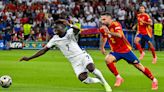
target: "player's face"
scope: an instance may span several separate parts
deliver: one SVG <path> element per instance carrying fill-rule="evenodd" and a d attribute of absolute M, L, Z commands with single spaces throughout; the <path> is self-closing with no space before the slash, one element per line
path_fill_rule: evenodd
<path fill-rule="evenodd" d="M 110 16 L 103 15 L 102 17 L 101 15 L 101 20 L 100 20 L 102 24 L 109 25 L 109 24 L 111 20 Z"/>
<path fill-rule="evenodd" d="M 57 30 L 59 29 L 55 30 L 55 34 L 59 35 L 60 36 L 64 34 L 65 32 L 65 30 Z"/>
<path fill-rule="evenodd" d="M 139 11 L 141 12 L 139 13 L 144 13 L 145 11 L 145 7 L 144 6 L 140 6 Z"/>
<path fill-rule="evenodd" d="M 64 34 L 66 31 L 65 31 L 63 26 L 59 25 L 57 25 L 54 30 L 54 33 L 60 36 Z"/>

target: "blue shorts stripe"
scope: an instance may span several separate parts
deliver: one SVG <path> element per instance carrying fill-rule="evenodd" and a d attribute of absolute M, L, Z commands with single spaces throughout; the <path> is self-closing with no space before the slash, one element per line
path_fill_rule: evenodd
<path fill-rule="evenodd" d="M 116 59 L 116 61 L 120 61 L 118 60 L 123 59 L 125 60 L 129 63 L 135 64 L 140 63 L 140 62 L 133 52 L 132 51 L 128 51 L 130 52 L 124 53 L 110 52 L 110 54 L 114 56 Z M 136 63 L 136 61 L 137 61 L 137 62 Z"/>
<path fill-rule="evenodd" d="M 147 35 L 137 34 L 136 37 L 138 37 L 142 39 L 143 39 L 148 42 L 148 41 L 152 42 L 152 39 Z"/>

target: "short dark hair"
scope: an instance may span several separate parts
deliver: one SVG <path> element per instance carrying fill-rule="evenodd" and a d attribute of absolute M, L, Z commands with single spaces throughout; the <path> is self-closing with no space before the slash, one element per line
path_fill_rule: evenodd
<path fill-rule="evenodd" d="M 62 22 L 59 18 L 59 20 L 56 20 L 54 25 L 53 26 L 54 29 L 57 30 L 64 30 L 65 26 L 63 22 L 63 20 Z"/>
<path fill-rule="evenodd" d="M 55 24 L 64 24 L 62 23 L 64 22 L 59 19 L 55 21 Z"/>
<path fill-rule="evenodd" d="M 144 7 L 145 9 L 147 8 L 143 5 L 138 6 L 140 7 Z"/>
<path fill-rule="evenodd" d="M 65 26 L 62 24 L 56 24 L 55 26 L 54 24 L 54 29 L 57 30 L 64 30 Z"/>
<path fill-rule="evenodd" d="M 108 12 L 103 12 L 99 15 L 103 16 L 103 15 L 107 16 L 111 16 L 112 18 L 112 14 Z"/>

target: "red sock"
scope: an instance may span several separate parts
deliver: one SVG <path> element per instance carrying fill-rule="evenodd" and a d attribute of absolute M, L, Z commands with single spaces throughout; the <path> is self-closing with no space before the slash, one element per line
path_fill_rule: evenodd
<path fill-rule="evenodd" d="M 155 49 L 154 47 L 152 48 L 150 48 L 151 51 L 154 59 L 156 56 Z"/>
<path fill-rule="evenodd" d="M 141 54 L 143 51 L 143 50 L 140 44 L 138 43 L 134 44 L 136 45 L 136 47 L 139 51 Z"/>
<path fill-rule="evenodd" d="M 145 71 L 143 72 L 149 79 L 153 80 L 154 78 L 154 77 L 149 69 L 145 67 Z"/>
<path fill-rule="evenodd" d="M 108 67 L 111 72 L 116 76 L 118 75 L 118 72 L 113 62 L 106 65 L 108 66 Z"/>

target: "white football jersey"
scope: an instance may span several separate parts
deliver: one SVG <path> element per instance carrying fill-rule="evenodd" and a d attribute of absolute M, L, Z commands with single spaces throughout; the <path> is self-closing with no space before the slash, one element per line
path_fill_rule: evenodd
<path fill-rule="evenodd" d="M 74 31 L 73 33 L 73 28 L 69 28 L 71 29 L 68 29 L 64 37 L 59 37 L 58 35 L 54 35 L 51 40 L 47 43 L 46 47 L 50 48 L 54 46 L 58 47 L 67 59 L 68 58 L 74 57 L 83 53 L 85 52 L 79 47 L 79 44 L 78 46 L 77 42 L 75 38 Z"/>

